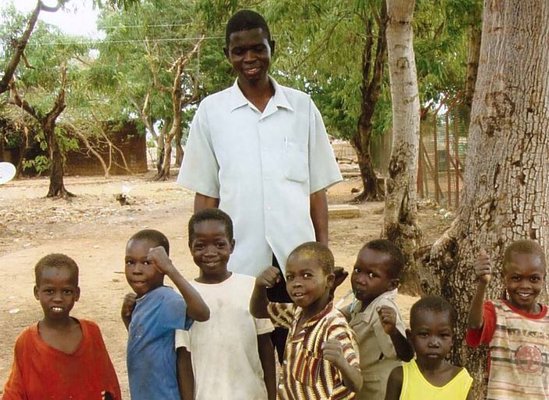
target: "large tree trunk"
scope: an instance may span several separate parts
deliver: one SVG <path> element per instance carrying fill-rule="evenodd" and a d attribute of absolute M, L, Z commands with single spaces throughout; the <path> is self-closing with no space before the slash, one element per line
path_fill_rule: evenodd
<path fill-rule="evenodd" d="M 376 104 L 380 96 L 387 48 L 385 37 L 385 32 L 387 20 L 386 4 L 382 3 L 379 18 L 377 18 L 377 31 L 374 36 L 372 17 L 365 22 L 365 34 L 366 38 L 362 57 L 361 112 L 358 122 L 357 133 L 350 141 L 356 152 L 363 186 L 363 190 L 354 200 L 359 202 L 366 201 L 378 201 L 384 198 L 384 188 L 379 182 L 373 166 L 370 148 L 373 130 L 372 119 Z M 376 42 L 373 37 L 377 37 Z"/>
<path fill-rule="evenodd" d="M 435 279 L 430 282 L 432 290 L 449 299 L 457 311 L 458 320 L 453 357 L 455 362 L 465 364 L 475 379 L 475 399 L 481 399 L 484 390 L 482 377 L 487 360 L 478 353 L 462 346 L 470 300 L 476 287 L 471 264 L 481 248 L 486 250 L 493 257 L 495 268 L 489 290 L 489 297 L 498 298 L 502 295 L 501 264 L 504 249 L 514 240 L 528 238 L 539 241 L 549 251 L 549 54 L 546 47 L 549 42 L 549 3 L 545 1 L 499 0 L 485 0 L 480 63 L 472 110 L 463 190 L 459 208 L 451 228 L 432 247 L 430 257 Z"/>
<path fill-rule="evenodd" d="M 408 267 L 405 271 L 404 281 L 408 281 L 410 290 L 415 288 L 411 273 L 414 262 L 414 254 L 421 236 L 417 223 L 417 194 L 416 181 L 418 164 L 420 123 L 420 112 L 419 99 L 413 42 L 412 22 L 415 0 L 387 0 L 388 22 L 386 32 L 390 79 L 393 119 L 393 138 L 392 151 L 389 166 L 389 174 L 386 184 L 386 192 L 384 222 L 384 235 L 401 247 L 407 259 Z"/>

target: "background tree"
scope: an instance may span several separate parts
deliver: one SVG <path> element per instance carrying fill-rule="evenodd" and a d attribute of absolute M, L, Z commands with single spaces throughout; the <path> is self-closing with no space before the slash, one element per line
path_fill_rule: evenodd
<path fill-rule="evenodd" d="M 496 299 L 502 295 L 501 263 L 504 249 L 513 240 L 528 238 L 536 240 L 547 250 L 549 245 L 549 179 L 549 110 L 547 103 L 549 96 L 549 54 L 546 50 L 549 37 L 546 27 L 549 20 L 549 4 L 545 2 L 524 2 L 517 0 L 485 1 L 484 8 L 479 70 L 473 102 L 463 189 L 459 208 L 451 227 L 433 246 L 429 258 L 432 276 L 428 283 L 433 293 L 440 293 L 451 302 L 458 312 L 458 329 L 455 341 L 454 361 L 466 365 L 475 378 L 475 398 L 482 398 L 482 373 L 486 365 L 484 357 L 462 346 L 468 308 L 475 285 L 472 264 L 480 249 L 484 249 L 491 255 L 496 267 L 490 285 L 489 296 Z"/>
<path fill-rule="evenodd" d="M 132 7 L 123 11 L 104 11 L 100 17 L 99 26 L 106 32 L 106 38 L 98 48 L 100 54 L 96 64 L 97 74 L 102 76 L 98 82 L 113 95 L 113 100 L 126 115 L 138 115 L 142 122 L 157 144 L 157 159 L 158 179 L 166 179 L 169 175 L 171 147 L 175 143 L 180 161 L 182 155 L 181 143 L 183 128 L 188 122 L 189 115 L 184 112 L 185 107 L 192 106 L 199 100 L 201 91 L 200 58 L 188 58 L 181 69 L 176 66 L 188 54 L 203 54 L 202 49 L 194 46 L 199 40 L 200 23 L 194 12 L 193 2 L 189 1 L 182 5 L 181 1 L 167 0 L 144 1 L 137 7 Z M 175 106 L 173 101 L 180 101 Z"/>
<path fill-rule="evenodd" d="M 49 156 L 48 163 L 44 167 L 49 170 L 50 178 L 50 185 L 47 197 L 64 197 L 72 195 L 64 187 L 63 176 L 64 162 L 63 153 L 66 148 L 75 145 L 74 141 L 63 136 L 61 131 L 56 128 L 57 120 L 67 105 L 67 86 L 78 71 L 78 63 L 77 58 L 86 53 L 86 48 L 78 45 L 67 44 L 65 36 L 57 29 L 38 21 L 33 35 L 34 45 L 28 45 L 25 50 L 24 65 L 19 65 L 17 73 L 10 81 L 8 102 L 27 113 L 39 123 L 44 141 L 43 150 L 47 148 Z M 9 13 L 8 23 L 3 26 L 0 35 L 3 41 L 3 48 L 7 48 L 6 40 L 10 38 L 10 33 L 16 31 L 24 17 L 12 8 Z"/>
<path fill-rule="evenodd" d="M 388 21 L 386 30 L 391 91 L 393 122 L 393 142 L 389 170 L 389 175 L 386 182 L 386 193 L 384 217 L 384 235 L 399 245 L 408 257 L 409 265 L 413 264 L 413 255 L 420 238 L 420 233 L 417 223 L 417 199 L 416 182 L 419 148 L 419 119 L 420 115 L 419 94 L 413 44 L 413 32 L 412 23 L 415 1 L 403 0 L 387 0 Z"/>
<path fill-rule="evenodd" d="M 34 9 L 27 21 L 24 29 L 21 33 L 18 29 L 13 30 L 12 33 L 11 42 L 9 46 L 3 46 L 3 56 L 7 57 L 8 60 L 5 64 L 2 77 L 0 80 L 0 94 L 6 92 L 20 61 L 25 58 L 25 49 L 37 22 L 40 12 L 54 12 L 60 9 L 65 4 L 67 0 L 59 0 L 55 6 L 47 6 L 40 0 L 38 0 Z"/>

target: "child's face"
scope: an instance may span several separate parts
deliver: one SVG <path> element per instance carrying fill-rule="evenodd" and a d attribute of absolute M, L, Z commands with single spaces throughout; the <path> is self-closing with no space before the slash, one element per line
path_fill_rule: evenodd
<path fill-rule="evenodd" d="M 409 331 L 409 338 L 416 354 L 417 358 L 428 362 L 443 361 L 451 349 L 453 341 L 453 330 L 450 313 L 447 311 L 438 312 L 430 310 L 418 310 L 411 327 L 411 331 Z"/>
<path fill-rule="evenodd" d="M 125 264 L 125 273 L 127 281 L 139 298 L 150 291 L 155 289 L 163 285 L 164 276 L 155 266 L 153 262 L 149 260 L 148 255 L 150 249 L 158 245 L 148 240 L 134 239 L 129 241 L 126 247 Z"/>
<path fill-rule="evenodd" d="M 293 302 L 304 309 L 319 312 L 324 308 L 325 304 L 321 304 L 325 296 L 329 291 L 333 284 L 334 280 L 334 274 L 326 274 L 316 257 L 310 255 L 298 254 L 290 256 L 287 262 L 286 269 L 286 285 L 288 293 Z"/>
<path fill-rule="evenodd" d="M 234 241 L 229 241 L 226 232 L 225 226 L 221 221 L 213 220 L 205 220 L 194 225 L 194 231 L 190 245 L 190 250 L 194 261 L 201 271 L 201 276 L 204 280 L 214 282 L 220 282 L 226 279 L 228 273 L 227 268 L 227 264 L 234 247 Z"/>
<path fill-rule="evenodd" d="M 39 300 L 43 310 L 45 319 L 52 320 L 60 320 L 68 318 L 71 311 L 76 301 L 78 301 L 80 294 L 80 290 L 76 283 L 76 280 L 72 272 L 68 268 L 45 267 L 42 271 L 39 281 L 34 288 L 35 299 Z"/>
<path fill-rule="evenodd" d="M 544 286 L 546 273 L 543 261 L 539 255 L 524 253 L 518 253 L 512 252 L 508 263 L 504 267 L 503 276 L 504 274 L 504 282 L 509 296 L 509 300 L 513 306 L 528 313 L 535 313 L 537 304 L 538 297 Z"/>
<path fill-rule="evenodd" d="M 245 30 L 232 33 L 229 38 L 229 47 L 225 49 L 227 57 L 233 68 L 238 75 L 239 80 L 253 85 L 256 82 L 266 79 L 271 59 L 271 44 L 261 28 L 256 28 Z"/>
<path fill-rule="evenodd" d="M 351 280 L 352 288 L 356 298 L 361 301 L 366 305 L 370 304 L 373 300 L 383 293 L 395 289 L 398 285 L 398 279 L 392 278 L 389 273 L 389 268 L 391 257 L 389 254 L 368 248 L 364 248 L 358 255 L 351 276 Z"/>

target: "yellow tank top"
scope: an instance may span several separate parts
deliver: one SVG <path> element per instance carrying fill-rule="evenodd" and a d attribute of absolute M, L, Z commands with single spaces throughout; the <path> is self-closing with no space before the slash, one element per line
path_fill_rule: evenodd
<path fill-rule="evenodd" d="M 473 380 L 465 368 L 464 368 L 450 381 L 444 386 L 440 387 L 434 386 L 425 379 L 418 367 L 415 359 L 402 365 L 403 371 L 403 382 L 400 400 L 464 400 L 466 399 Z"/>

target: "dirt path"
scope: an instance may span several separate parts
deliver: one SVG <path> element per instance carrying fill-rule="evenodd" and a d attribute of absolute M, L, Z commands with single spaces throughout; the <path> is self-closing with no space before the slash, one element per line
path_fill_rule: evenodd
<path fill-rule="evenodd" d="M 126 333 L 119 317 L 120 304 L 125 293 L 129 291 L 123 272 L 124 247 L 128 237 L 139 229 L 148 228 L 159 229 L 167 235 L 172 245 L 171 257 L 186 277 L 193 278 L 198 274 L 187 249 L 186 224 L 191 214 L 193 194 L 175 185 L 174 181 L 162 182 L 151 182 L 148 175 L 107 179 L 75 177 L 65 179 L 67 188 L 79 196 L 70 201 L 45 199 L 48 185 L 47 179 L 13 181 L 0 187 L 0 281 L 5 282 L 0 297 L 0 394 L 11 367 L 13 346 L 19 331 L 41 319 L 41 309 L 33 294 L 34 277 L 32 268 L 38 259 L 51 252 L 63 252 L 74 258 L 80 266 L 81 297 L 73 311 L 73 316 L 94 320 L 99 324 L 120 380 L 124 398 L 129 400 L 125 357 Z M 331 244 L 337 263 L 350 271 L 358 251 L 364 242 L 379 236 L 383 218 L 383 203 L 368 203 L 361 206 L 361 218 L 330 221 Z M 352 180 L 335 185 L 328 193 L 330 203 L 351 200 L 350 188 L 359 184 Z M 427 208 L 422 214 L 426 231 L 435 236 L 446 224 L 441 218 L 433 218 L 435 211 Z M 121 192 L 123 187 L 130 187 L 131 206 L 120 206 L 114 196 Z M 399 301 L 406 316 L 414 298 L 401 295 Z M 350 286 L 347 280 L 337 291 L 338 298 L 348 293 Z"/>

